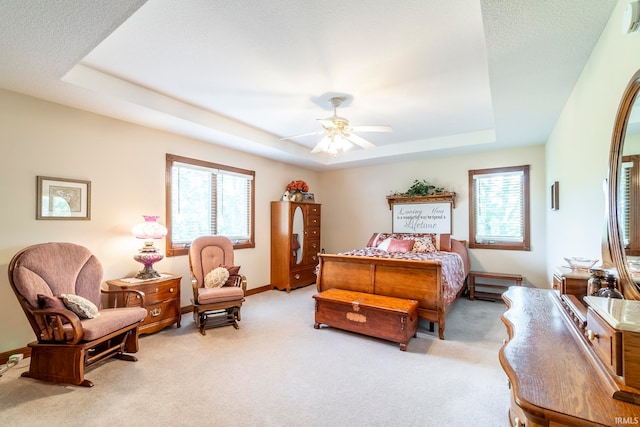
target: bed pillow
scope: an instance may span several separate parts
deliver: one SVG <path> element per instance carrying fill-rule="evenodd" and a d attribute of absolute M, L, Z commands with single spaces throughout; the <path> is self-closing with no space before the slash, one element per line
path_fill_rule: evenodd
<path fill-rule="evenodd" d="M 376 242 L 377 244 L 378 238 L 380 233 L 373 233 L 368 242 L 366 246 L 367 247 L 376 247 Z"/>
<path fill-rule="evenodd" d="M 370 239 L 368 243 L 368 247 L 378 247 L 386 240 L 390 238 L 395 238 L 395 234 L 391 233 L 374 233 L 374 234 Z"/>
<path fill-rule="evenodd" d="M 433 235 L 435 240 L 434 242 L 437 249 L 441 251 L 445 251 L 450 252 L 451 250 L 451 238 L 450 234 L 435 234 Z"/>

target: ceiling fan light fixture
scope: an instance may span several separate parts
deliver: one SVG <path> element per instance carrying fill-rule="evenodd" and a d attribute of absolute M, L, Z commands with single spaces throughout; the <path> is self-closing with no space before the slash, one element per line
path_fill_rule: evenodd
<path fill-rule="evenodd" d="M 310 132 L 280 139 L 289 139 L 326 133 L 324 137 L 311 151 L 311 153 L 325 152 L 334 157 L 341 152 L 344 152 L 356 145 L 364 149 L 374 148 L 376 146 L 369 141 L 355 134 L 354 132 L 392 132 L 391 127 L 386 125 L 366 126 L 351 126 L 347 119 L 337 115 L 337 108 L 342 105 L 344 101 L 348 99 L 346 95 L 341 97 L 333 97 L 328 100 L 333 107 L 333 115 L 329 117 L 317 120 L 321 123 L 323 130 L 318 132 Z"/>

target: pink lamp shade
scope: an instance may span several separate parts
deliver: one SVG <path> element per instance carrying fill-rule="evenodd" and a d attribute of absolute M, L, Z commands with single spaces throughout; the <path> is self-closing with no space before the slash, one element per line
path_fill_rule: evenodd
<path fill-rule="evenodd" d="M 145 244 L 133 258 L 138 262 L 142 263 L 144 267 L 135 277 L 139 279 L 151 279 L 160 277 L 160 274 L 153 268 L 153 264 L 163 259 L 164 255 L 155 248 L 153 244 L 153 239 L 160 239 L 167 235 L 167 228 L 157 222 L 158 216 L 143 215 L 145 221 L 133 227 L 132 232 L 135 237 L 141 239 L 145 239 Z"/>

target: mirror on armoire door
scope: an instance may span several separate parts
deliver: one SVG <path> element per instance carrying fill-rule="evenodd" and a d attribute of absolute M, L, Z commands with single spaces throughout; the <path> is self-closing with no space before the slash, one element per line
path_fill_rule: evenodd
<path fill-rule="evenodd" d="M 296 206 L 294 211 L 292 229 L 292 248 L 294 260 L 295 264 L 300 264 L 303 259 L 304 237 L 304 217 L 303 211 L 301 206 Z"/>

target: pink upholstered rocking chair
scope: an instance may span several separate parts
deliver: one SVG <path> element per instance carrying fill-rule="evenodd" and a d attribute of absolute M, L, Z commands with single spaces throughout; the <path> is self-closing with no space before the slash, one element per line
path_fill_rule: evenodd
<path fill-rule="evenodd" d="M 232 325 L 238 330 L 238 323 L 241 319 L 240 311 L 244 300 L 244 294 L 246 290 L 246 278 L 239 274 L 231 274 L 224 286 L 209 288 L 205 286 L 205 279 L 208 273 L 221 266 L 234 266 L 234 260 L 233 243 L 225 236 L 204 236 L 195 239 L 192 243 L 189 250 L 189 259 L 194 297 L 192 298 L 194 320 L 201 333 L 205 335 L 205 328 Z"/>
<path fill-rule="evenodd" d="M 21 376 L 47 381 L 93 387 L 92 382 L 84 378 L 85 369 L 111 357 L 132 361 L 138 360 L 133 356 L 126 353 L 138 352 L 138 326 L 148 313 L 143 307 L 101 308 L 101 294 L 126 292 L 144 298 L 141 292 L 131 290 L 123 291 L 106 291 L 101 288 L 103 270 L 99 261 L 87 248 L 71 243 L 45 243 L 28 247 L 17 253 L 10 262 L 8 272 L 10 284 L 38 340 L 27 345 L 31 350 L 29 371 Z M 78 305 L 71 304 L 74 311 L 69 308 L 69 300 L 75 301 Z M 66 303 L 60 297 L 64 294 Z"/>

